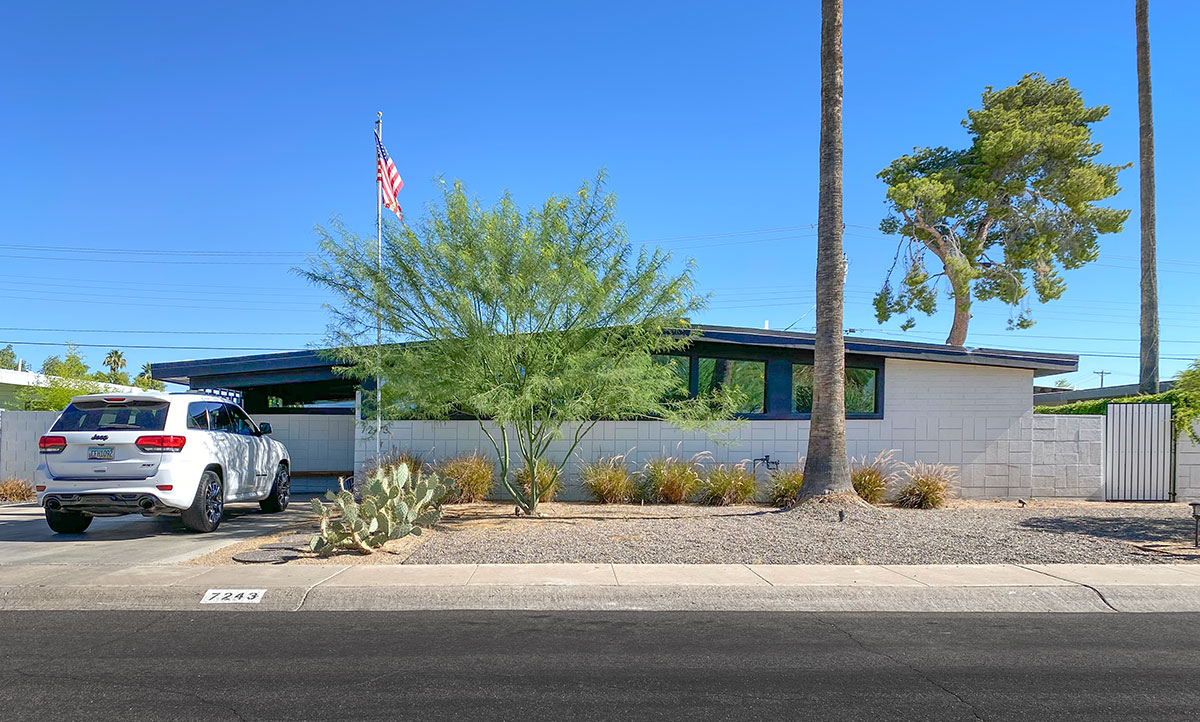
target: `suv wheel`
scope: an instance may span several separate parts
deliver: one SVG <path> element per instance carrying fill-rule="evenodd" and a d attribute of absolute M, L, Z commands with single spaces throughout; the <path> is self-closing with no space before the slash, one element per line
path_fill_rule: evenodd
<path fill-rule="evenodd" d="M 268 513 L 275 513 L 284 511 L 288 505 L 290 497 L 290 475 L 286 467 L 282 463 L 278 468 L 269 496 L 259 502 L 262 511 Z"/>
<path fill-rule="evenodd" d="M 195 531 L 205 533 L 215 531 L 219 526 L 223 511 L 224 499 L 222 479 L 216 472 L 210 469 L 203 473 L 192 505 L 181 513 L 181 520 L 189 528 Z"/>
<path fill-rule="evenodd" d="M 45 514 L 48 525 L 57 534 L 78 534 L 83 532 L 89 527 L 93 517 L 82 513 L 66 511 L 46 509 Z"/>

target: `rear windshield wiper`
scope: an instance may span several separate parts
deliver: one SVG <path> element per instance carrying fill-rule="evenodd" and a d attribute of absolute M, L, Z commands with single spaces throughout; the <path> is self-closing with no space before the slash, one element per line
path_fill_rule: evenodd
<path fill-rule="evenodd" d="M 136 424 L 106 424 L 98 427 L 98 430 L 123 429 L 140 429 L 141 427 Z"/>

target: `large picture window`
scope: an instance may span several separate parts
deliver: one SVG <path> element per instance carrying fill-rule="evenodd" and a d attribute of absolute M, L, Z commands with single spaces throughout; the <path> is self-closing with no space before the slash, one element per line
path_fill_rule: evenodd
<path fill-rule="evenodd" d="M 846 366 L 845 396 L 846 412 L 849 415 L 878 413 L 877 400 L 878 368 Z M 794 413 L 811 413 L 813 394 L 813 367 L 809 364 L 792 364 L 792 396 Z"/>
<path fill-rule="evenodd" d="M 675 384 L 666 395 L 666 400 L 679 401 L 688 398 L 690 393 L 690 360 L 688 356 L 670 355 L 655 355 L 651 358 L 655 364 L 670 367 L 675 376 Z"/>
<path fill-rule="evenodd" d="M 731 387 L 741 391 L 744 396 L 743 404 L 737 409 L 738 413 L 753 414 L 763 414 L 766 385 L 766 363 L 762 361 L 701 357 L 699 361 L 698 372 L 698 393 L 703 394 L 725 387 Z"/>

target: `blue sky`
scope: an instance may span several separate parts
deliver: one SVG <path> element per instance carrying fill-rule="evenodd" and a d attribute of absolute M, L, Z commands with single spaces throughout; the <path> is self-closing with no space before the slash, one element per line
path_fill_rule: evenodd
<path fill-rule="evenodd" d="M 361 3 L 26 3 L 6 9 L 0 37 L 0 213 L 0 337 L 35 365 L 67 339 L 82 344 L 95 367 L 110 347 L 126 348 L 129 364 L 312 346 L 324 335 L 323 294 L 288 272 L 314 248 L 313 226 L 337 213 L 367 234 L 374 229 L 373 121 L 377 109 L 385 113 L 385 141 L 406 182 L 401 204 L 413 215 L 434 195 L 434 177 L 461 178 L 486 201 L 508 188 L 525 205 L 570 189 L 606 166 L 631 240 L 655 242 L 698 263 L 697 284 L 714 295 L 704 322 L 811 330 L 814 278 L 818 119 L 818 2 L 768 3 Z M 920 11 L 894 3 L 848 0 L 845 22 L 845 244 L 850 261 L 845 324 L 867 336 L 942 342 L 949 317 L 922 318 L 909 334 L 875 323 L 870 300 L 894 254 L 895 243 L 878 232 L 885 192 L 875 173 L 915 145 L 965 145 L 960 121 L 988 84 L 1003 88 L 1030 71 L 1070 79 L 1089 104 L 1112 106 L 1111 116 L 1095 129 L 1108 163 L 1137 160 L 1137 118 L 1132 1 L 925 3 Z M 1158 225 L 1164 379 L 1200 353 L 1194 311 L 1200 264 L 1186 216 L 1200 196 L 1192 140 L 1200 106 L 1194 80 L 1194 47 L 1200 4 L 1156 1 L 1151 11 L 1158 175 Z M 1069 274 L 1065 298 L 1034 310 L 1039 323 L 1028 331 L 1006 332 L 1007 308 L 995 302 L 976 306 L 969 345 L 1081 353 L 1075 385 L 1095 386 L 1097 369 L 1111 371 L 1107 384 L 1136 382 L 1138 271 L 1137 166 L 1123 172 L 1115 206 L 1134 210 L 1124 233 L 1103 238 L 1100 262 Z"/>

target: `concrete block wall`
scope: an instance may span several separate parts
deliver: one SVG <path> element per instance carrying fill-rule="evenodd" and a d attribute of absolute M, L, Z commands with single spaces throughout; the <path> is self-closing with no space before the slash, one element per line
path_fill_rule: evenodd
<path fill-rule="evenodd" d="M 1033 455 L 1032 372 L 1028 370 L 888 359 L 885 370 L 884 419 L 847 420 L 847 448 L 849 456 L 870 456 L 894 448 L 898 461 L 944 462 L 959 469 L 962 496 L 978 498 L 1028 496 L 1033 488 Z M 687 432 L 661 422 L 600 422 L 582 442 L 567 466 L 567 481 L 563 498 L 583 498 L 574 473 L 579 461 L 630 452 L 630 461 L 639 464 L 655 456 L 709 452 L 716 463 L 735 463 L 768 455 L 787 464 L 796 464 L 807 449 L 810 422 L 803 420 L 772 421 L 758 420 L 741 423 L 726 439 L 711 438 L 702 432 Z M 495 452 L 475 421 L 432 422 L 399 421 L 385 423 L 381 446 L 385 452 L 410 451 L 434 460 L 476 451 L 495 457 Z M 359 470 L 374 457 L 373 422 L 359 424 L 355 437 L 355 470 Z M 570 445 L 566 439 L 551 444 L 549 457 L 559 461 Z"/>
<path fill-rule="evenodd" d="M 1033 461 L 1032 473 L 1033 481 L 1032 496 L 1045 498 L 1062 497 L 1101 500 L 1105 499 L 1104 476 L 1104 435 L 1105 417 L 1101 415 L 1059 415 L 1037 414 L 1033 416 L 1033 439 L 1032 443 Z"/>
<path fill-rule="evenodd" d="M 1177 439 L 1176 454 L 1176 488 L 1178 501 L 1200 501 L 1200 447 L 1185 434 Z M 1200 422 L 1196 423 L 1196 429 L 1200 432 Z"/>
<path fill-rule="evenodd" d="M 38 451 L 38 438 L 45 434 L 58 416 L 58 412 L 36 411 L 0 411 L 0 480 L 13 479 L 32 480 L 33 474 L 39 462 Z"/>
<path fill-rule="evenodd" d="M 354 463 L 354 417 L 348 415 L 284 414 L 252 414 L 256 422 L 269 422 L 272 427 L 272 437 L 288 448 L 294 472 L 328 472 L 345 475 L 351 473 Z"/>

